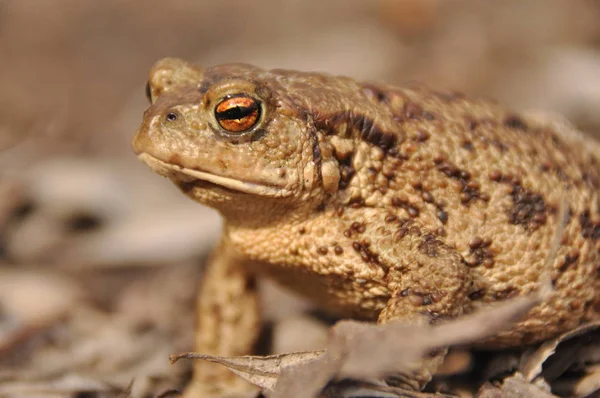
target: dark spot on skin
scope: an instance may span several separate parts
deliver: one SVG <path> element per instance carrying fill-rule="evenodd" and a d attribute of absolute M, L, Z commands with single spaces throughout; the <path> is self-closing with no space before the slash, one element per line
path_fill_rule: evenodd
<path fill-rule="evenodd" d="M 340 255 L 343 254 L 343 248 L 341 246 L 337 246 L 337 244 L 334 248 L 334 252 L 336 255 Z"/>
<path fill-rule="evenodd" d="M 312 137 L 314 138 L 312 150 L 313 150 L 313 159 L 317 169 L 318 173 L 318 183 L 320 184 L 322 180 L 321 169 L 322 156 L 319 144 L 318 139 L 316 135 Z"/>
<path fill-rule="evenodd" d="M 363 198 L 360 197 L 356 198 L 351 198 L 347 205 L 354 209 L 359 209 L 365 205 L 365 201 Z"/>
<path fill-rule="evenodd" d="M 546 207 L 544 199 L 542 195 L 523 188 L 518 182 L 513 182 L 510 194 L 514 205 L 508 210 L 508 216 L 511 223 L 515 225 L 521 225 L 528 230 L 535 230 L 546 223 Z"/>
<path fill-rule="evenodd" d="M 347 188 L 352 178 L 355 174 L 355 170 L 352 166 L 352 160 L 353 154 L 345 159 L 341 160 L 338 159 L 339 163 L 340 173 L 339 190 L 343 190 Z"/>
<path fill-rule="evenodd" d="M 423 191 L 421 195 L 422 199 L 427 203 L 434 203 L 435 200 L 433 196 L 430 192 L 426 191 Z"/>
<path fill-rule="evenodd" d="M 540 167 L 540 170 L 545 173 L 548 172 L 554 168 L 552 162 L 550 161 L 545 161 L 547 162 L 543 162 Z"/>
<path fill-rule="evenodd" d="M 446 224 L 448 220 L 448 216 L 447 212 L 440 207 L 439 206 L 436 210 L 436 215 L 439 220 L 444 224 Z"/>
<path fill-rule="evenodd" d="M 385 269 L 388 269 L 385 265 L 380 262 L 378 254 L 374 253 L 370 248 L 370 243 L 365 241 L 360 242 L 356 241 L 352 243 L 353 249 L 359 254 L 362 260 L 366 263 L 370 264 L 377 265 Z"/>
<path fill-rule="evenodd" d="M 360 234 L 365 232 L 366 228 L 366 227 L 365 223 L 363 223 L 355 221 L 355 222 L 352 223 L 351 228 L 354 231 Z"/>
<path fill-rule="evenodd" d="M 408 233 L 408 228 L 400 228 L 399 230 L 394 233 L 393 238 L 394 240 L 398 241 L 403 239 Z"/>
<path fill-rule="evenodd" d="M 479 124 L 478 121 L 469 116 L 468 116 L 466 117 L 465 118 L 465 123 L 468 130 L 473 131 L 476 129 Z"/>
<path fill-rule="evenodd" d="M 492 242 L 491 239 L 483 239 L 479 237 L 475 237 L 469 244 L 470 251 L 469 256 L 466 260 L 468 266 L 473 267 L 483 265 L 487 268 L 491 268 L 495 264 L 494 258 L 494 254 L 490 247 Z"/>
<path fill-rule="evenodd" d="M 391 132 L 384 132 L 374 120 L 364 115 L 351 112 L 342 112 L 331 115 L 319 115 L 314 119 L 314 123 L 317 129 L 324 131 L 328 135 L 339 134 L 340 137 L 348 137 L 359 136 L 362 140 L 379 147 L 386 151 L 395 146 L 398 140 L 398 135 Z M 346 130 L 341 132 L 337 132 L 341 125 L 346 125 Z"/>
<path fill-rule="evenodd" d="M 485 289 L 479 289 L 469 294 L 468 296 L 470 300 L 478 300 L 484 297 L 486 292 Z"/>
<path fill-rule="evenodd" d="M 414 137 L 415 140 L 419 142 L 425 142 L 430 138 L 430 134 L 426 131 L 422 129 L 418 129 Z"/>
<path fill-rule="evenodd" d="M 526 131 L 528 128 L 527 124 L 518 116 L 516 115 L 508 115 L 504 120 L 504 125 L 509 128 L 514 129 L 523 130 L 521 131 Z"/>
<path fill-rule="evenodd" d="M 463 148 L 469 151 L 473 151 L 474 149 L 474 147 L 472 141 L 468 140 L 466 140 L 461 143 L 462 148 Z"/>
<path fill-rule="evenodd" d="M 419 212 L 418 208 L 414 207 L 415 206 L 410 206 L 406 208 L 406 209 L 409 215 L 414 218 L 419 216 Z"/>
<path fill-rule="evenodd" d="M 495 182 L 500 182 L 502 179 L 502 173 L 498 170 L 491 170 L 488 175 L 489 179 Z"/>
<path fill-rule="evenodd" d="M 424 297 L 423 295 L 423 300 L 422 305 L 425 306 L 429 305 L 433 303 L 433 300 L 431 296 L 429 295 L 425 295 Z"/>
<path fill-rule="evenodd" d="M 408 158 L 401 153 L 399 151 L 396 147 L 392 147 L 394 148 L 389 149 L 387 153 L 390 156 L 394 158 L 406 160 Z"/>
<path fill-rule="evenodd" d="M 411 186 L 417 190 L 421 191 L 423 189 L 422 182 L 419 180 L 412 180 L 409 182 Z"/>
<path fill-rule="evenodd" d="M 402 208 L 406 210 L 410 217 L 415 218 L 419 216 L 420 212 L 418 208 L 414 205 L 410 203 L 409 202 L 396 197 L 391 198 L 391 204 L 392 206 Z"/>
<path fill-rule="evenodd" d="M 399 229 L 392 235 L 395 240 L 399 240 L 403 239 L 406 235 L 411 234 L 417 236 L 421 236 L 420 230 L 417 226 L 413 225 L 414 221 L 412 219 L 405 218 L 399 219 L 397 224 Z"/>
<path fill-rule="evenodd" d="M 440 248 L 444 246 L 444 243 L 436 238 L 436 236 L 432 234 L 425 234 L 422 241 L 418 246 L 418 250 L 422 253 L 429 257 L 438 257 L 440 252 Z"/>
<path fill-rule="evenodd" d="M 325 246 L 320 246 L 319 248 L 318 246 L 317 252 L 321 255 L 326 255 L 328 252 L 328 248 Z"/>
<path fill-rule="evenodd" d="M 389 149 L 396 144 L 396 136 L 393 134 L 384 132 L 377 126 L 373 120 L 362 115 L 357 115 L 352 120 L 352 122 L 356 127 L 360 133 L 361 138 L 366 141 L 385 150 Z"/>
<path fill-rule="evenodd" d="M 600 236 L 600 223 L 592 221 L 591 216 L 589 210 L 585 210 L 580 214 L 579 219 L 582 231 L 582 236 L 587 239 L 597 240 Z"/>
<path fill-rule="evenodd" d="M 571 265 L 576 264 L 579 258 L 579 251 L 575 249 L 572 253 L 565 255 L 565 257 L 563 263 L 559 266 L 558 271 L 562 272 L 566 271 Z"/>
<path fill-rule="evenodd" d="M 398 219 L 398 217 L 396 215 L 392 214 L 388 214 L 385 218 L 385 222 L 387 223 L 391 223 L 397 221 Z"/>
<path fill-rule="evenodd" d="M 467 171 L 461 169 L 446 159 L 445 155 L 437 155 L 433 160 L 437 167 L 437 169 L 448 177 L 459 181 L 462 186 L 460 194 L 460 200 L 463 205 L 468 205 L 472 200 L 479 199 L 485 201 L 489 200 L 489 195 L 480 193 L 480 184 L 474 181 L 470 181 L 472 175 Z"/>
<path fill-rule="evenodd" d="M 305 227 L 301 227 L 299 230 L 299 234 L 302 235 L 306 233 L 306 231 Z"/>

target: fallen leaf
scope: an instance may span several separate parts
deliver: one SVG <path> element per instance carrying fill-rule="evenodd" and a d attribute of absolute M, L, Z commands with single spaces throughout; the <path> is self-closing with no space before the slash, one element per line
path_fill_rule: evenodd
<path fill-rule="evenodd" d="M 597 338 L 593 340 L 592 335 L 600 335 L 600 321 L 589 323 L 571 331 L 565 333 L 553 339 L 543 343 L 537 350 L 527 356 L 520 367 L 520 369 L 526 380 L 531 381 L 542 374 L 547 379 L 551 380 L 559 376 L 573 361 L 578 359 L 576 354 L 579 352 L 585 353 L 587 351 L 578 349 L 583 344 L 582 339 L 592 343 L 597 342 Z M 556 358 L 555 363 L 551 365 L 546 363 L 554 355 L 562 358 Z M 565 345 L 565 348 L 561 350 L 562 357 L 556 351 L 560 345 Z M 542 369 L 545 363 L 546 369 Z"/>
<path fill-rule="evenodd" d="M 324 396 L 327 398 L 396 398 L 454 398 L 456 396 L 437 393 L 429 393 L 410 391 L 400 388 L 362 382 L 350 381 L 344 381 L 333 385 L 324 391 Z"/>
<path fill-rule="evenodd" d="M 502 384 L 498 386 L 489 384 L 484 385 L 477 394 L 475 398 L 521 398 L 525 397 L 530 398 L 557 398 L 556 396 L 544 390 L 537 386 L 530 383 L 519 374 L 506 378 Z"/>
<path fill-rule="evenodd" d="M 323 350 L 300 352 L 283 354 L 266 356 L 245 356 L 229 357 L 215 356 L 193 353 L 183 353 L 169 356 L 172 363 L 174 363 L 180 359 L 199 359 L 221 364 L 225 366 L 233 372 L 248 381 L 262 388 L 271 389 L 275 386 L 278 378 L 285 367 L 310 363 L 316 360 L 322 356 L 324 352 Z"/>

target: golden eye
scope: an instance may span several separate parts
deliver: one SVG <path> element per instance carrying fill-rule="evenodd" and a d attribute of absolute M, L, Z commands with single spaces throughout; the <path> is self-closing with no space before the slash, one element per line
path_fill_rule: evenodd
<path fill-rule="evenodd" d="M 254 127 L 259 121 L 261 114 L 260 102 L 252 97 L 245 95 L 236 95 L 227 97 L 218 104 L 215 109 L 215 116 L 220 127 L 229 132 L 235 133 L 239 133 L 247 131 Z"/>

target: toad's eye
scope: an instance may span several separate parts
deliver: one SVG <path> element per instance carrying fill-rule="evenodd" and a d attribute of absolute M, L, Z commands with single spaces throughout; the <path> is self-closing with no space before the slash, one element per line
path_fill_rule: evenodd
<path fill-rule="evenodd" d="M 238 95 L 228 97 L 223 100 L 216 106 L 215 115 L 217 121 L 221 128 L 229 132 L 236 133 L 244 132 L 254 127 L 260 119 L 261 113 L 260 101 L 246 95 Z"/>

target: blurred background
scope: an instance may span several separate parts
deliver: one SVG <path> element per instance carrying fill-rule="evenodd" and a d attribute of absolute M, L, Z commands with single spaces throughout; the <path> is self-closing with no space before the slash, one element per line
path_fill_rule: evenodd
<path fill-rule="evenodd" d="M 160 1 L 0 0 L 0 396 L 76 396 L 90 390 L 99 396 L 115 396 L 134 380 L 131 396 L 142 397 L 182 385 L 189 373 L 189 362 L 170 366 L 168 354 L 192 349 L 193 297 L 204 261 L 220 230 L 219 216 L 184 198 L 168 183 L 141 166 L 130 149 L 130 142 L 147 104 L 144 89 L 149 68 L 160 57 L 175 56 L 206 66 L 229 62 L 248 62 L 267 68 L 312 70 L 398 84 L 418 80 L 435 87 L 461 91 L 471 96 L 493 98 L 517 110 L 540 110 L 564 116 L 588 134 L 600 136 L 600 1 L 538 0 L 493 2 L 449 0 L 302 0 L 226 1 L 184 0 Z M 263 350 L 281 352 L 322 347 L 326 324 L 305 314 L 308 305 L 284 294 L 271 285 L 264 285 L 266 324 Z"/>

